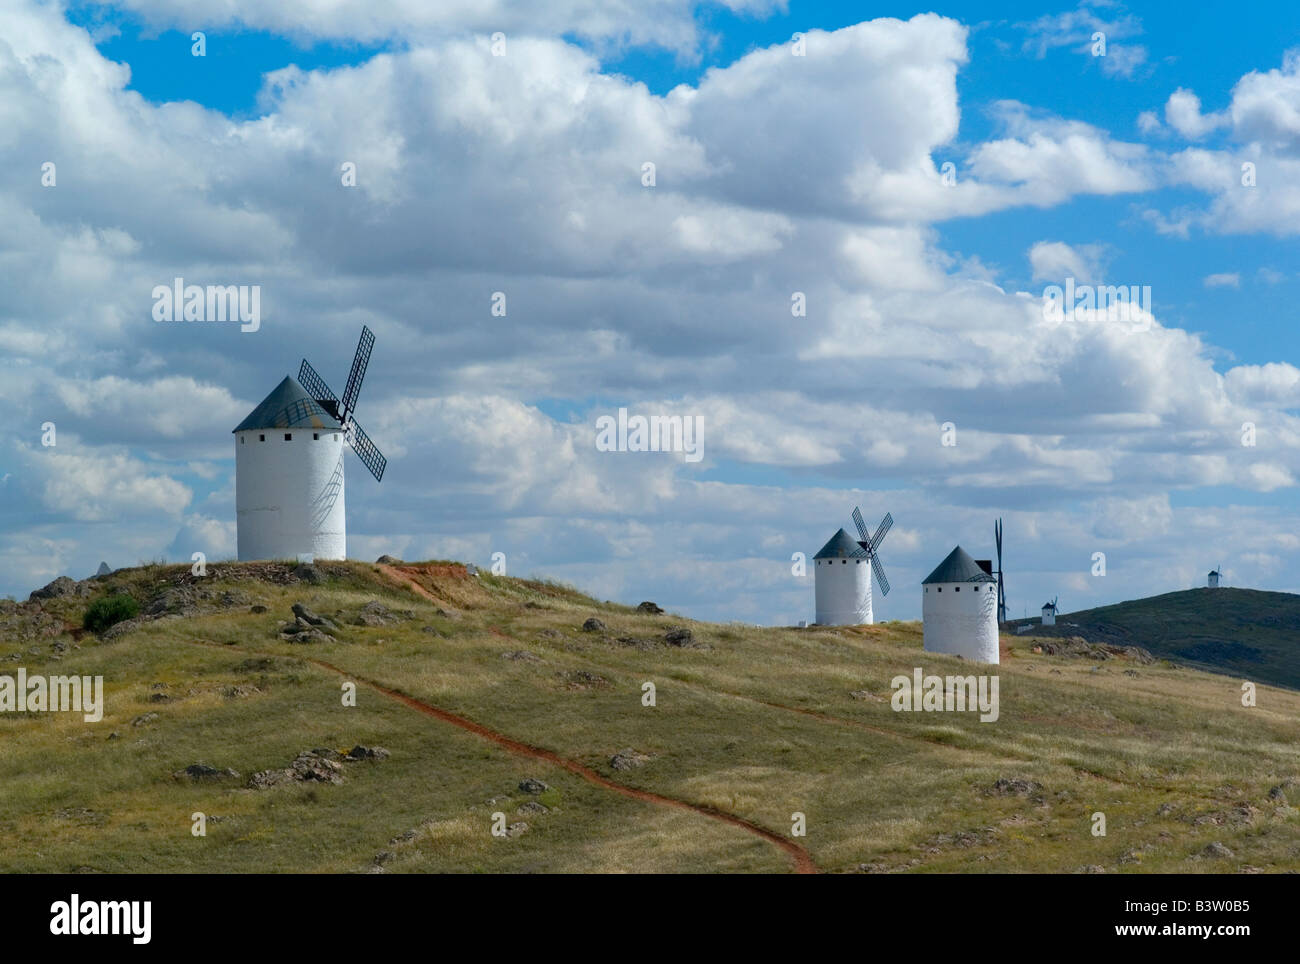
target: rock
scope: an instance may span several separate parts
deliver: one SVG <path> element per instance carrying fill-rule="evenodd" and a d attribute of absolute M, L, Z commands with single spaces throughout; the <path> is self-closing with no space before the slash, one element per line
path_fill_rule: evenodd
<path fill-rule="evenodd" d="M 390 851 L 381 851 L 374 856 L 373 861 L 375 865 L 381 865 L 392 859 L 395 855 Z"/>
<path fill-rule="evenodd" d="M 631 748 L 625 748 L 614 755 L 610 761 L 611 768 L 617 771 L 625 771 L 641 767 L 650 761 L 651 757 L 641 753 Z"/>
<path fill-rule="evenodd" d="M 383 554 L 376 561 L 376 565 L 401 565 L 403 561 L 399 559 L 387 554 Z"/>
<path fill-rule="evenodd" d="M 390 754 L 384 747 L 368 747 L 360 745 L 356 745 L 347 754 L 346 759 L 350 761 L 358 761 L 367 759 L 382 760 L 389 758 Z"/>
<path fill-rule="evenodd" d="M 40 589 L 32 591 L 29 596 L 29 601 L 39 599 L 50 599 L 72 595 L 83 596 L 88 594 L 88 588 L 83 589 L 77 582 L 65 576 L 60 576 L 55 579 Z"/>
<path fill-rule="evenodd" d="M 512 838 L 516 837 L 528 831 L 529 827 L 527 823 L 521 821 L 509 825 L 506 831 L 507 837 Z"/>
<path fill-rule="evenodd" d="M 605 678 L 595 673 L 586 670 L 563 671 L 557 674 L 566 684 L 569 689 L 584 690 L 594 687 L 602 687 L 610 685 Z"/>
<path fill-rule="evenodd" d="M 554 629 L 548 628 L 544 628 L 538 631 L 538 636 L 547 639 L 563 639 L 564 637 L 562 633 Z"/>
<path fill-rule="evenodd" d="M 1207 858 L 1230 858 L 1235 855 L 1230 849 L 1220 842 L 1215 842 L 1208 844 L 1200 853 Z"/>
<path fill-rule="evenodd" d="M 664 634 L 664 641 L 670 645 L 681 647 L 691 646 L 694 642 L 694 637 L 693 633 L 689 628 L 681 627 L 674 627 Z"/>
<path fill-rule="evenodd" d="M 337 625 L 327 618 L 318 615 L 301 603 L 294 603 L 292 609 L 297 620 L 304 620 L 309 626 L 321 627 L 332 630 L 338 628 Z"/>
<path fill-rule="evenodd" d="M 540 794 L 549 789 L 549 785 L 535 778 L 527 778 L 518 785 L 519 790 L 526 793 L 535 795 Z"/>
<path fill-rule="evenodd" d="M 516 811 L 518 815 L 524 816 L 532 814 L 537 814 L 537 815 L 549 813 L 549 808 L 537 801 L 527 801 L 519 807 Z"/>
<path fill-rule="evenodd" d="M 520 661 L 532 663 L 539 663 L 543 661 L 534 653 L 524 650 L 510 651 L 502 653 L 502 658 L 511 661 Z"/>
<path fill-rule="evenodd" d="M 321 584 L 325 579 L 313 563 L 299 563 L 293 571 L 293 575 L 302 581 L 315 585 Z"/>
<path fill-rule="evenodd" d="M 403 618 L 390 610 L 377 600 L 370 600 L 360 611 L 354 620 L 354 624 L 364 626 L 383 626 L 395 624 L 401 622 Z"/>
<path fill-rule="evenodd" d="M 252 685 L 240 684 L 238 685 L 228 685 L 223 688 L 223 697 L 227 699 L 240 699 L 260 694 L 263 691 Z"/>
<path fill-rule="evenodd" d="M 586 632 L 598 632 L 605 631 L 607 627 L 601 620 L 595 617 L 590 617 L 582 624 L 582 630 Z"/>
<path fill-rule="evenodd" d="M 1171 803 L 1165 803 L 1160 805 L 1156 812 L 1156 816 L 1166 816 L 1172 813 L 1176 810 L 1176 806 Z"/>
<path fill-rule="evenodd" d="M 655 615 L 661 614 L 665 611 L 652 601 L 643 601 L 637 606 L 637 611 L 641 613 Z"/>
<path fill-rule="evenodd" d="M 1285 806 L 1289 803 L 1285 794 L 1286 784 L 1280 784 L 1271 788 L 1268 793 L 1268 798 Z"/>
<path fill-rule="evenodd" d="M 130 724 L 135 727 L 145 726 L 159 718 L 158 712 L 148 712 L 134 718 Z"/>
<path fill-rule="evenodd" d="M 855 700 L 866 701 L 884 702 L 884 698 L 875 695 L 868 690 L 858 690 L 850 691 L 849 695 Z"/>
<path fill-rule="evenodd" d="M 1027 797 L 1042 790 L 1041 785 L 1033 781 L 1016 778 L 1004 778 L 996 780 L 990 791 L 993 795 L 1002 796 L 1016 796 Z"/>
<path fill-rule="evenodd" d="M 187 777 L 193 780 L 199 780 L 229 778 L 239 778 L 238 772 L 229 768 L 218 768 L 202 763 L 195 763 L 181 770 L 175 771 L 172 775 L 174 779 L 183 779 Z"/>
<path fill-rule="evenodd" d="M 163 693 L 152 693 L 149 697 L 149 702 L 154 704 L 171 702 L 171 697 Z"/>
<path fill-rule="evenodd" d="M 268 611 L 266 606 L 258 604 L 250 606 L 250 612 L 256 614 L 263 614 Z"/>

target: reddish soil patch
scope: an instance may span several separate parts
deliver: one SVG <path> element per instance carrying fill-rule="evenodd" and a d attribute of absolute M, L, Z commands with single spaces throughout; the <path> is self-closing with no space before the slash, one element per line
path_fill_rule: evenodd
<path fill-rule="evenodd" d="M 516 754 L 544 761 L 560 767 L 596 785 L 634 799 L 689 810 L 744 829 L 779 847 L 789 855 L 798 873 L 815 873 L 819 870 L 804 848 L 772 831 L 730 813 L 619 784 L 605 777 L 591 768 L 550 751 L 513 739 L 474 721 L 372 681 L 366 680 L 324 661 L 308 660 L 317 665 L 361 682 L 417 711 L 480 736 Z"/>

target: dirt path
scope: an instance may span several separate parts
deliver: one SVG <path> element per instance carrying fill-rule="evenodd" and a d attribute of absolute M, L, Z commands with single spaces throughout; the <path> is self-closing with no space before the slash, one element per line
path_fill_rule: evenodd
<path fill-rule="evenodd" d="M 790 856 L 798 873 L 818 873 L 818 868 L 805 848 L 775 832 L 727 812 L 623 785 L 610 780 L 591 768 L 550 751 L 515 740 L 483 725 L 372 681 L 363 679 L 323 661 L 309 661 L 340 674 L 356 679 L 420 712 L 459 727 L 491 741 L 514 753 L 545 761 L 562 768 L 596 785 L 634 799 L 692 811 L 746 830 L 779 847 Z M 425 599 L 440 603 L 439 599 L 418 583 L 414 578 L 390 565 L 377 565 L 378 569 L 392 580 L 406 586 Z"/>

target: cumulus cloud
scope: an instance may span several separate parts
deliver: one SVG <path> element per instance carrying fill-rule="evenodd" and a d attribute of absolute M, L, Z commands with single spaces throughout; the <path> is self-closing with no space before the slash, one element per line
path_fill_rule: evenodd
<path fill-rule="evenodd" d="M 988 544 L 991 515 L 1006 505 L 1024 556 L 1023 592 L 1047 593 L 1053 558 L 1120 537 L 1091 519 L 1092 511 L 1123 519 L 1134 589 L 1154 583 L 1155 563 L 1184 554 L 1200 524 L 1167 493 L 1211 484 L 1276 493 L 1300 473 L 1293 367 L 1214 369 L 1215 347 L 1157 317 L 1142 331 L 1085 317 L 1067 326 L 1044 323 L 1039 293 L 1016 291 L 993 267 L 946 250 L 935 223 L 1018 207 L 1145 192 L 1173 180 L 1222 199 L 1240 173 L 1234 158 L 1198 146 L 1172 157 L 1013 101 L 996 104 L 992 140 L 962 144 L 956 79 L 968 57 L 965 26 L 934 14 L 807 33 L 808 58 L 792 58 L 786 45 L 757 49 L 662 96 L 602 69 L 598 55 L 552 35 L 594 7 L 392 3 L 347 20 L 359 37 L 391 37 L 394 24 L 414 24 L 407 42 L 345 69 L 272 71 L 253 119 L 234 119 L 192 103 L 155 105 L 127 89 L 127 76 L 51 6 L 17 2 L 0 13 L 0 138 L 32 163 L 58 157 L 61 186 L 51 191 L 19 179 L 0 187 L 0 242 L 13 283 L 0 292 L 0 345 L 9 351 L 0 421 L 16 443 L 4 472 L 2 583 L 10 591 L 61 568 L 232 553 L 231 429 L 304 355 L 339 389 L 362 323 L 379 335 L 358 416 L 391 462 L 382 486 L 349 464 L 349 536 L 353 555 L 509 556 L 512 573 L 543 572 L 613 596 L 670 593 L 684 611 L 712 618 L 806 619 L 810 586 L 790 576 L 790 553 L 816 551 L 855 504 L 900 519 L 887 545 L 899 587 L 920 579 L 955 543 Z M 262 329 L 153 322 L 150 290 L 181 275 L 191 282 L 261 284 Z M 620 408 L 703 417 L 705 460 L 693 466 L 670 454 L 604 453 L 594 448 L 595 418 Z M 689 50 L 699 39 L 688 5 L 661 3 L 591 18 L 591 37 Z M 332 5 L 230 3 L 208 21 L 334 37 L 344 20 Z M 1034 278 L 1101 278 L 1108 250 L 1049 236 L 1027 252 Z M 1285 71 L 1242 98 L 1244 124 L 1280 151 L 1286 114 L 1266 107 Z M 1293 558 L 1263 510 L 1232 520 L 1257 557 Z M 195 13 L 183 0 L 135 0 L 134 9 L 157 25 Z M 494 59 L 481 21 L 495 17 L 508 33 L 509 55 Z M 59 446 L 40 448 L 38 425 L 59 423 Z M 1244 421 L 1260 425 L 1259 449 L 1239 444 Z M 357 163 L 357 188 L 341 187 L 339 166 Z M 1244 229 L 1255 210 L 1224 205 Z M 944 422 L 956 424 L 957 446 L 940 444 Z M 508 299 L 504 316 L 490 312 L 495 291 Z M 804 294 L 807 312 L 792 314 L 792 292 Z M 916 614 L 902 594 L 894 614 Z"/>

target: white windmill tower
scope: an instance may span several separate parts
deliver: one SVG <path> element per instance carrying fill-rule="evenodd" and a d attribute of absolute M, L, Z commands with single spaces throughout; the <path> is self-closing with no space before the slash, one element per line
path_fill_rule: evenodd
<path fill-rule="evenodd" d="M 1051 626 L 1055 625 L 1058 611 L 1058 596 L 1048 603 L 1044 604 L 1041 610 L 1041 626 Z"/>
<path fill-rule="evenodd" d="M 869 537 L 859 509 L 854 508 L 853 517 L 861 538 L 857 543 L 841 528 L 814 557 L 815 621 L 817 625 L 868 625 L 873 622 L 871 576 L 873 570 L 882 595 L 888 595 L 889 585 L 879 561 L 877 550 L 893 523 L 892 516 L 887 512 L 874 537 Z"/>
<path fill-rule="evenodd" d="M 238 559 L 292 559 L 304 554 L 323 559 L 346 559 L 346 531 L 343 454 L 345 441 L 377 479 L 381 481 L 387 462 L 352 416 L 374 342 L 373 333 L 365 326 L 341 401 L 304 358 L 297 381 L 288 375 L 234 430 L 236 437 L 236 495 Z"/>
<path fill-rule="evenodd" d="M 923 582 L 923 649 L 928 652 L 952 654 L 983 663 L 999 664 L 999 644 L 997 614 L 998 598 L 996 578 L 958 545 Z"/>
<path fill-rule="evenodd" d="M 1218 588 L 1220 584 L 1221 572 L 1221 568 L 1217 568 L 1208 573 L 1207 582 L 1207 588 Z"/>

